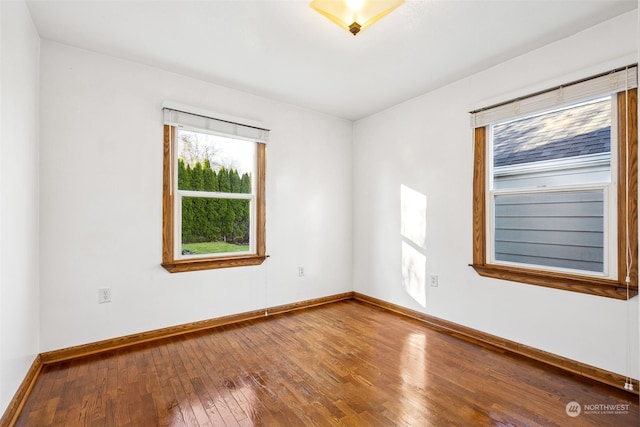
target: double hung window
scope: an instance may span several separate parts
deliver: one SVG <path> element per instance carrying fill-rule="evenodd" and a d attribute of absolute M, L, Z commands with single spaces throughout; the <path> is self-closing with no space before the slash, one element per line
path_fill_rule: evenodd
<path fill-rule="evenodd" d="M 165 123 L 164 130 L 163 249 L 163 266 L 171 272 L 186 271 L 261 264 L 265 258 L 265 205 L 264 201 L 265 181 L 265 143 L 269 132 L 258 124 L 239 123 L 238 119 L 221 118 L 217 115 L 182 106 L 171 105 L 164 108 Z"/>
<path fill-rule="evenodd" d="M 631 67 L 521 99 L 475 112 L 474 229 L 474 267 L 480 275 L 617 298 L 626 298 L 637 293 L 637 160 L 636 67 Z"/>

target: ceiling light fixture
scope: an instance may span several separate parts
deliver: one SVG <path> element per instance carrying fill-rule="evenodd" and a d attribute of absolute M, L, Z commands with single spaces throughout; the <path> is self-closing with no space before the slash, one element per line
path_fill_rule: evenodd
<path fill-rule="evenodd" d="M 354 36 L 374 23 L 389 13 L 402 4 L 406 0 L 313 0 L 310 4 L 311 7 L 335 23 L 351 32 Z"/>

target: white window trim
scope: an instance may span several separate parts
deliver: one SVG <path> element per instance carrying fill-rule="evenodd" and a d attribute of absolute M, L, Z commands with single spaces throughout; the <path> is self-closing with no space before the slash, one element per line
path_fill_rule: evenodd
<path fill-rule="evenodd" d="M 176 152 L 178 144 L 177 138 L 173 148 L 174 153 L 172 165 L 173 170 L 177 172 L 173 174 L 173 188 L 175 189 L 174 200 L 174 243 L 174 260 L 181 260 L 210 258 L 219 258 L 242 255 L 252 254 L 256 252 L 256 241 L 255 237 L 257 229 L 256 195 L 257 187 L 257 146 L 258 142 L 252 141 L 255 145 L 253 172 L 251 175 L 251 193 L 229 193 L 185 190 L 180 190 L 178 184 L 178 157 Z M 185 197 L 238 200 L 250 200 L 250 219 L 249 250 L 245 251 L 226 252 L 201 254 L 182 255 L 182 199 Z M 181 125 L 180 128 L 194 132 L 206 133 L 221 136 L 232 139 L 242 139 L 206 130 L 202 130 L 190 127 L 184 128 Z"/>
<path fill-rule="evenodd" d="M 618 261 L 617 210 L 618 205 L 617 194 L 617 178 L 618 158 L 617 145 L 618 131 L 617 126 L 618 116 L 616 96 L 611 96 L 610 157 L 610 182 L 557 186 L 539 188 L 533 187 L 514 189 L 494 189 L 493 181 L 496 168 L 504 173 L 517 167 L 521 170 L 537 168 L 541 166 L 546 170 L 553 170 L 562 165 L 575 168 L 576 159 L 572 158 L 531 163 L 526 166 L 520 165 L 504 167 L 494 167 L 493 153 L 493 123 L 488 124 L 488 131 L 485 155 L 488 163 L 486 170 L 485 182 L 487 186 L 485 205 L 487 210 L 486 223 L 486 254 L 487 260 L 490 264 L 509 266 L 528 269 L 571 274 L 617 280 L 618 274 L 617 265 Z M 556 192 L 589 189 L 604 189 L 604 248 L 603 273 L 581 270 L 495 260 L 495 205 L 494 201 L 496 195 L 541 193 L 546 192 Z M 526 116 L 518 116 L 515 120 L 559 110 L 556 105 L 545 110 L 532 112 Z M 603 160 L 605 156 L 600 154 L 591 156 L 580 156 L 584 158 L 592 158 L 595 162 Z M 583 104 L 583 100 L 569 106 Z M 503 123 L 509 120 L 496 123 Z"/>

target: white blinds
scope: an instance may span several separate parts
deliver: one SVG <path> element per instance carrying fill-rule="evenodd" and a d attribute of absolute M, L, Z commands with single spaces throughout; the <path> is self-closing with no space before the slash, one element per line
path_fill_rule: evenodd
<path fill-rule="evenodd" d="M 259 122 L 227 116 L 176 103 L 163 102 L 164 124 L 179 127 L 186 127 L 206 131 L 218 135 L 227 136 L 264 143 L 268 142 L 269 130 L 265 128 L 263 124 Z"/>
<path fill-rule="evenodd" d="M 533 114 L 537 112 L 589 100 L 637 87 L 637 66 L 634 65 L 594 77 L 522 98 L 513 100 L 505 103 L 471 112 L 473 116 L 472 121 L 474 127 L 481 127 L 489 124 Z"/>

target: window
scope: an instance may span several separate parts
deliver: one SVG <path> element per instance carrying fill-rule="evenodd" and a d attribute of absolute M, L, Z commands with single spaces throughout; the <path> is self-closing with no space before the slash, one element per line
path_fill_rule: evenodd
<path fill-rule="evenodd" d="M 239 123 L 239 119 L 231 119 L 176 104 L 166 104 L 164 110 L 165 122 L 164 131 L 163 239 L 163 267 L 172 272 L 177 272 L 261 264 L 265 258 L 265 143 L 269 132 L 258 124 Z"/>
<path fill-rule="evenodd" d="M 637 112 L 636 67 L 631 67 L 475 112 L 473 266 L 479 275 L 622 299 L 637 295 Z"/>

